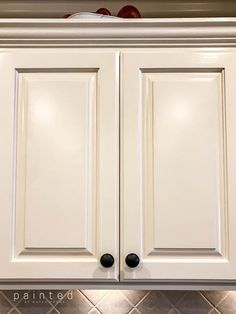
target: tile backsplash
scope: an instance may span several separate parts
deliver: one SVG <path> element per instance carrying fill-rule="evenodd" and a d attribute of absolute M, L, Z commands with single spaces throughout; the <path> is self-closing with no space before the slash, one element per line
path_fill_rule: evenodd
<path fill-rule="evenodd" d="M 199 314 L 236 314 L 236 292 L 230 291 L 147 291 L 125 290 L 116 291 L 114 290 L 23 290 L 5 290 L 0 292 L 0 314 L 84 314 L 88 313 L 93 314 L 128 314 L 126 313 L 135 314 Z"/>

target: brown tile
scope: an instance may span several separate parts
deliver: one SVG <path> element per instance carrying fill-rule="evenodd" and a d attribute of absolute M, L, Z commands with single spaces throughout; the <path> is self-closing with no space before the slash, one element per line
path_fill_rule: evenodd
<path fill-rule="evenodd" d="M 133 309 L 128 313 L 131 314 L 140 314 L 140 312 L 138 310 L 134 308 L 135 309 Z"/>
<path fill-rule="evenodd" d="M 48 300 L 51 304 L 56 304 L 65 294 L 69 290 L 4 290 L 3 292 L 5 296 L 9 299 L 12 304 L 16 304 L 20 302 L 22 299 L 29 302 L 33 303 L 34 300 L 34 304 L 38 304 L 47 303 Z"/>
<path fill-rule="evenodd" d="M 68 303 L 73 299 L 74 293 L 75 295 L 77 291 L 75 290 L 57 290 L 57 291 L 48 301 L 56 307 L 59 303 Z"/>
<path fill-rule="evenodd" d="M 166 298 L 170 301 L 172 305 L 176 305 L 183 297 L 187 292 L 188 291 L 183 291 L 179 290 L 181 291 L 161 291 L 161 293 L 165 295 Z"/>
<path fill-rule="evenodd" d="M 167 313 L 171 310 L 172 306 L 170 303 L 160 292 L 156 291 L 151 291 L 137 307 L 137 308 L 141 313 L 146 314 L 159 314 L 157 313 L 163 314 Z"/>
<path fill-rule="evenodd" d="M 132 308 L 132 306 L 121 293 L 120 291 L 112 291 L 97 305 L 98 310 L 103 314 L 127 314 Z"/>
<path fill-rule="evenodd" d="M 215 306 L 219 303 L 220 303 L 222 299 L 226 297 L 229 292 L 230 291 L 201 291 L 202 294 Z"/>
<path fill-rule="evenodd" d="M 83 294 L 79 291 L 75 290 L 71 290 L 65 296 L 60 303 L 59 303 L 54 307 L 62 314 L 86 314 L 91 310 L 93 306 L 91 304 Z"/>
<path fill-rule="evenodd" d="M 2 293 L 0 293 L 0 313 L 3 314 L 8 313 L 11 308 L 12 308 L 11 304 L 10 304 Z"/>
<path fill-rule="evenodd" d="M 68 290 L 38 290 L 38 297 L 42 296 L 40 297 L 43 299 L 44 299 L 48 300 L 51 304 L 55 305 L 59 302 L 64 299 L 65 294 L 69 293 L 68 292 Z"/>
<path fill-rule="evenodd" d="M 136 305 L 148 292 L 149 291 L 143 290 L 122 290 L 121 293 L 132 303 L 130 304 Z"/>
<path fill-rule="evenodd" d="M 211 314 L 221 314 L 217 309 L 213 309 L 208 313 Z"/>
<path fill-rule="evenodd" d="M 95 308 L 94 308 L 87 313 L 89 314 L 99 314 L 102 312 L 100 312 Z"/>
<path fill-rule="evenodd" d="M 39 314 L 46 313 L 53 307 L 45 300 L 34 300 L 30 299 L 26 300 L 27 299 L 22 299 L 16 306 L 19 311 L 23 314 Z"/>
<path fill-rule="evenodd" d="M 25 294 L 30 296 L 31 290 L 3 290 L 2 292 L 12 304 L 16 304 L 20 302 L 20 301 L 24 295 Z"/>
<path fill-rule="evenodd" d="M 224 299 L 218 304 L 217 309 L 224 314 L 235 314 L 236 312 L 236 292 L 232 291 L 225 297 L 227 298 Z"/>
<path fill-rule="evenodd" d="M 191 292 L 186 293 L 182 300 L 176 305 L 177 309 L 182 313 L 180 314 L 208 314 L 212 307 L 208 302 L 208 301 L 203 298 L 200 293 L 199 293 L 195 291 L 191 291 Z"/>
<path fill-rule="evenodd" d="M 46 313 L 48 314 L 60 314 L 60 312 L 54 308 L 53 308 L 48 312 Z"/>
<path fill-rule="evenodd" d="M 173 308 L 167 313 L 170 314 L 180 314 L 180 313 L 177 309 Z"/>
<path fill-rule="evenodd" d="M 108 290 L 80 290 L 90 301 L 91 302 L 95 305 L 110 291 Z"/>
<path fill-rule="evenodd" d="M 20 311 L 16 310 L 17 309 L 13 309 L 9 311 L 8 314 L 21 314 Z"/>

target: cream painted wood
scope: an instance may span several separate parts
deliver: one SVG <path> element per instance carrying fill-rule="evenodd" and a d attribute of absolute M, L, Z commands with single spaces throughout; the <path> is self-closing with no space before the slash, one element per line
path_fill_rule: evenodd
<path fill-rule="evenodd" d="M 179 69 L 177 73 L 169 71 L 161 73 L 143 73 L 143 101 L 144 105 L 143 112 L 143 147 L 144 207 L 147 211 L 144 218 L 147 230 L 152 231 L 147 227 L 153 225 L 153 232 L 148 233 L 145 237 L 145 255 L 162 254 L 166 249 L 166 253 L 173 254 L 173 250 L 185 250 L 186 255 L 200 249 L 202 254 L 223 254 L 222 250 L 225 251 L 225 239 L 220 243 L 219 231 L 224 227 L 225 223 L 221 223 L 217 208 L 225 210 L 225 197 L 220 198 L 220 185 L 225 185 L 222 181 L 219 166 L 224 162 L 223 155 L 219 156 L 220 147 L 219 135 L 222 139 L 222 121 L 223 117 L 222 88 L 223 72 L 207 72 L 199 73 L 194 70 L 184 73 Z"/>
<path fill-rule="evenodd" d="M 142 289 L 235 289 L 236 278 L 233 269 L 235 262 L 235 194 L 236 152 L 234 147 L 236 130 L 234 102 L 235 54 L 236 38 L 236 18 L 127 19 L 106 21 L 51 19 L 5 19 L 0 19 L 0 65 L 2 76 L 0 84 L 1 97 L 0 106 L 0 209 L 1 215 L 0 238 L 1 252 L 0 287 L 20 289 L 31 288 L 97 288 L 96 282 L 105 289 L 121 289 L 134 287 Z M 61 120 L 57 110 L 57 131 L 62 133 L 65 123 L 71 131 L 75 120 L 76 129 L 81 131 L 76 138 L 81 138 L 86 124 L 78 128 L 79 117 L 73 117 L 73 113 L 80 113 L 86 118 L 84 100 L 86 91 L 90 90 L 90 105 L 96 94 L 97 103 L 105 97 L 106 103 L 102 102 L 103 114 L 96 121 L 101 123 L 96 143 L 100 140 L 103 145 L 99 152 L 102 173 L 106 173 L 107 177 L 99 177 L 98 187 L 105 187 L 104 182 L 112 182 L 112 176 L 117 181 L 117 173 L 111 171 L 110 165 L 114 161 L 118 168 L 118 159 L 113 155 L 108 158 L 107 150 L 115 152 L 118 136 L 113 135 L 118 128 L 118 88 L 118 52 L 129 52 L 124 61 L 126 68 L 121 94 L 123 98 L 131 97 L 127 107 L 121 106 L 121 147 L 132 154 L 129 160 L 130 185 L 121 183 L 121 258 L 121 282 L 117 283 L 117 268 L 109 270 L 101 269 L 98 265 L 98 256 L 91 262 L 91 254 L 96 250 L 92 236 L 87 238 L 88 229 L 94 221 L 88 217 L 86 231 L 76 241 L 67 231 L 66 236 L 50 237 L 50 244 L 42 236 L 41 228 L 32 229 L 31 220 L 35 225 L 35 217 L 28 211 L 26 222 L 28 233 L 27 248 L 22 241 L 24 230 L 20 230 L 24 223 L 21 219 L 14 220 L 13 211 L 15 207 L 14 197 L 22 195 L 19 189 L 14 191 L 18 181 L 15 174 L 16 148 L 24 139 L 24 132 L 19 132 L 16 122 L 21 118 L 13 108 L 23 109 L 34 108 L 32 100 L 37 91 L 51 89 L 43 84 L 44 80 L 57 87 L 63 82 L 67 83 L 66 94 L 74 93 L 74 84 L 81 90 L 80 106 L 75 108 L 73 99 L 66 119 Z M 180 95 L 186 95 L 186 101 L 190 98 L 183 87 L 186 81 L 191 88 L 188 94 L 195 88 L 199 97 L 191 97 L 192 111 L 203 96 L 205 83 L 209 89 L 208 95 L 210 102 L 203 100 L 201 114 L 213 112 L 209 122 L 215 135 L 218 126 L 218 138 L 227 142 L 218 142 L 219 155 L 215 149 L 208 151 L 208 139 L 197 133 L 200 146 L 205 146 L 208 152 L 223 167 L 211 170 L 206 168 L 207 174 L 215 173 L 221 188 L 212 194 L 207 193 L 209 204 L 225 197 L 228 202 L 228 215 L 216 218 L 216 211 L 208 210 L 209 217 L 213 217 L 217 229 L 214 235 L 212 223 L 207 230 L 205 221 L 197 237 L 183 238 L 180 233 L 174 238 L 164 229 L 151 239 L 154 223 L 162 228 L 161 221 L 166 221 L 163 210 L 159 212 L 161 220 L 151 218 L 148 210 L 141 213 L 140 201 L 145 195 L 141 188 L 140 177 L 142 161 L 149 163 L 150 153 L 141 161 L 140 149 L 134 144 L 143 144 L 137 136 L 137 129 L 142 139 L 143 115 L 140 104 L 138 118 L 135 104 L 146 103 L 144 112 L 148 119 L 153 115 L 150 104 L 154 105 L 153 109 L 171 110 L 171 105 L 158 107 L 157 86 L 161 83 L 163 92 L 166 84 L 179 80 L 179 69 L 189 67 L 183 71 L 182 84 L 173 90 Z M 99 204 L 109 204 L 107 212 L 101 210 L 95 219 L 100 233 L 96 233 L 97 243 L 101 243 L 105 254 L 113 246 L 117 264 L 118 240 L 118 211 L 114 214 L 112 204 L 117 207 L 118 199 L 117 186 L 114 182 L 113 193 L 105 193 L 105 188 L 98 193 L 105 198 L 97 198 Z M 125 255 L 132 250 L 141 256 L 141 266 L 134 270 L 127 269 L 124 264 Z M 38 158 L 32 149 L 41 144 L 35 142 L 27 148 L 31 150 L 30 163 Z M 149 178 L 154 175 L 158 183 L 161 178 L 158 173 L 149 171 L 144 179 L 153 185 Z M 25 185 L 30 191 L 26 202 L 31 203 L 34 188 L 26 180 Z M 74 184 L 82 185 L 86 178 L 75 174 Z M 222 95 L 226 102 L 219 102 L 219 111 L 211 104 Z M 177 258 L 172 246 L 181 246 L 182 258 Z M 124 223 L 124 197 L 130 192 L 129 203 L 125 203 L 127 210 Z M 160 105 L 169 100 L 171 93 L 163 93 Z M 49 167 L 49 173 L 40 172 L 42 182 L 54 170 Z M 26 103 L 21 97 L 29 92 L 22 92 L 26 87 L 31 89 Z M 116 239 L 101 230 L 100 225 L 116 235 Z M 52 156 L 53 144 L 45 153 L 45 159 Z M 66 166 L 57 154 L 57 167 Z M 144 120 L 147 133 L 151 131 L 149 120 Z M 13 228 L 22 235 L 14 241 Z M 215 245 L 216 232 L 223 237 L 216 242 L 222 245 Z M 123 151 L 120 160 L 122 166 L 127 155 Z M 61 108 L 66 109 L 66 102 L 60 97 Z M 143 79 L 144 86 L 139 85 L 138 72 Z M 223 214 L 227 208 L 221 206 L 216 210 Z M 54 193 L 60 192 L 59 185 L 53 185 Z M 95 207 L 88 207 L 87 213 L 95 213 Z M 62 215 L 56 222 L 58 229 L 63 219 Z M 155 97 L 155 102 L 148 99 L 151 91 Z M 95 77 L 105 88 L 93 83 Z M 148 255 L 152 251 L 151 255 L 142 264 L 144 254 Z M 38 72 L 39 64 L 48 70 Z M 97 146 L 90 146 L 90 152 L 96 152 Z M 21 201 L 17 208 L 19 214 L 23 208 Z M 16 161 L 24 164 L 24 155 Z M 50 223 L 44 225 L 47 233 L 50 229 Z M 123 181 L 125 168 L 121 168 L 121 177 Z M 146 154 L 156 147 L 149 145 Z M 82 218 L 85 213 L 72 212 Z M 186 228 L 177 215 L 178 224 Z M 208 234 L 205 243 L 202 230 Z M 146 97 L 143 101 L 141 95 L 144 89 Z M 189 256 L 192 243 L 194 255 Z M 190 167 L 195 160 L 187 159 Z M 195 128 L 188 129 L 189 133 L 194 134 Z M 137 201 L 137 207 L 127 206 Z M 37 134 L 30 133 L 30 137 L 35 139 Z M 46 146 L 51 140 L 44 137 Z M 194 143 L 188 141 L 188 145 L 194 148 Z M 182 171 L 175 168 L 175 172 L 180 175 Z M 73 219 L 71 233 L 75 232 Z M 85 238 L 87 249 L 82 248 Z M 83 155 L 76 160 L 85 161 Z M 150 194 L 152 190 L 146 189 L 144 193 Z M 185 199 L 195 196 L 191 192 Z M 198 175 L 197 171 L 192 167 L 193 174 Z M 107 136 L 103 143 L 100 136 Z M 128 141 L 124 143 L 124 131 Z M 57 172 L 59 179 L 63 170 Z M 186 217 L 193 220 L 187 211 Z M 31 131 L 33 125 L 27 121 Z M 49 221 L 53 220 L 53 215 L 49 215 Z M 204 174 L 200 167 L 199 176 Z M 170 160 L 164 160 L 169 167 Z M 201 218 L 194 212 L 193 217 Z M 221 85 L 217 93 L 215 87 Z M 139 161 L 141 167 L 135 169 Z M 147 235 L 144 240 L 145 225 Z M 18 91 L 15 83 L 18 79 Z M 25 152 L 22 145 L 20 152 Z M 162 130 L 166 132 L 165 123 Z M 201 225 L 197 219 L 196 226 Z M 178 70 L 171 72 L 172 67 Z M 161 253 L 161 259 L 156 258 Z M 158 124 L 157 132 L 161 129 Z M 220 124 L 219 117 L 223 118 Z M 164 66 L 165 70 L 159 71 Z"/>
<path fill-rule="evenodd" d="M 84 19 L 79 21 L 75 19 L 0 19 L 0 47 L 70 47 L 117 47 L 120 51 L 124 47 L 140 47 L 152 48 L 158 46 L 183 47 L 198 46 L 227 46 L 236 46 L 236 18 L 200 18 L 196 19 L 192 18 L 161 18 L 151 19 L 110 19 L 106 20 L 100 19 Z"/>
<path fill-rule="evenodd" d="M 64 255 L 68 249 L 74 250 L 78 249 L 78 254 L 82 251 L 89 255 L 95 255 L 97 249 L 95 244 L 96 224 L 93 220 L 97 215 L 96 200 L 96 156 L 97 152 L 96 145 L 96 94 L 97 72 L 85 73 L 65 73 L 24 73 L 18 72 L 19 89 L 18 108 L 17 154 L 16 185 L 16 247 L 18 255 L 30 254 L 31 250 L 65 249 Z M 69 231 L 64 227 L 69 226 Z"/>
<path fill-rule="evenodd" d="M 219 48 L 173 49 L 166 48 L 150 51 L 127 51 L 122 54 L 122 99 L 121 174 L 121 226 L 121 258 L 122 280 L 223 280 L 236 279 L 236 235 L 235 188 L 236 184 L 235 167 L 236 149 L 234 137 L 236 133 L 236 117 L 234 84 L 236 67 L 235 58 L 236 49 Z M 131 270 L 124 264 L 125 256 L 132 252 L 138 254 L 142 263 L 136 268 Z"/>
<path fill-rule="evenodd" d="M 1 175 L 0 182 L 1 190 L 0 203 L 1 217 L 0 240 L 1 253 L 0 258 L 0 279 L 48 280 L 88 280 L 117 281 L 119 268 L 118 222 L 119 158 L 118 131 L 119 74 L 118 53 L 110 51 L 52 50 L 31 50 L 0 50 L 0 67 L 4 77 L 0 84 L 1 95 L 0 116 L 1 147 L 0 154 L 1 163 L 0 168 Z M 114 255 L 115 263 L 112 268 L 104 269 L 100 264 L 100 256 L 105 253 Z"/>

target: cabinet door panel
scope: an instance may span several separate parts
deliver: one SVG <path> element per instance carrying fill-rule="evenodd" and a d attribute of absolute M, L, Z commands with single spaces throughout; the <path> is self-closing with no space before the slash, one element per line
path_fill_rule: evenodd
<path fill-rule="evenodd" d="M 5 140 L 1 147 L 1 167 L 4 175 L 1 179 L 1 186 L 6 185 L 1 204 L 1 247 L 1 265 L 0 278 L 32 279 L 116 280 L 118 275 L 118 236 L 116 232 L 118 221 L 118 103 L 117 95 L 119 84 L 117 77 L 118 70 L 117 55 L 112 52 L 97 53 L 76 51 L 27 51 L 20 52 L 9 52 L 0 54 L 0 67 L 6 75 L 5 80 L 1 84 L 2 94 L 1 107 L 2 119 L 0 128 Z M 105 271 L 100 264 L 100 256 L 105 253 L 113 254 L 116 262 L 113 267 Z"/>
<path fill-rule="evenodd" d="M 234 187 L 232 170 L 235 163 L 232 158 L 236 146 L 231 139 L 236 122 L 233 118 L 236 114 L 234 106 L 235 99 L 232 82 L 235 78 L 234 50 L 221 49 L 161 49 L 154 52 L 127 52 L 122 55 L 123 85 L 122 123 L 123 127 L 122 144 L 122 221 L 124 231 L 122 235 L 122 280 L 138 279 L 142 280 L 185 279 L 197 280 L 204 279 L 236 279 L 236 254 L 233 248 L 236 228 L 234 203 L 235 196 L 230 192 Z M 142 263 L 134 270 L 129 269 L 124 262 L 125 256 L 132 252 L 138 254 Z"/>

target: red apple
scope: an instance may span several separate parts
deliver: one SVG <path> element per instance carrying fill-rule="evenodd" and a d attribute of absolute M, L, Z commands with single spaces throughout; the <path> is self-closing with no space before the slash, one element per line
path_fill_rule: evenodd
<path fill-rule="evenodd" d="M 99 8 L 96 12 L 96 13 L 104 15 L 111 15 L 110 11 L 106 8 Z"/>
<path fill-rule="evenodd" d="M 123 7 L 122 7 L 118 13 L 117 17 L 128 18 L 141 18 L 141 15 L 137 8 L 131 5 L 127 5 Z"/>

